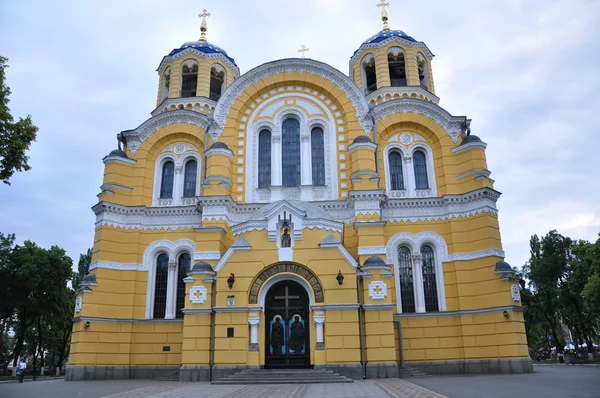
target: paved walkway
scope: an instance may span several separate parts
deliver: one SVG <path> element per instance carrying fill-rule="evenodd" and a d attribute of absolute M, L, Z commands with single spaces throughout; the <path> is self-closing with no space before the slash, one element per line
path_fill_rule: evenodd
<path fill-rule="evenodd" d="M 213 385 L 206 383 L 186 383 L 145 380 L 125 380 L 66 382 L 62 380 L 54 380 L 30 382 L 22 384 L 10 383 L 0 385 L 0 398 L 103 398 L 162 398 L 191 397 L 214 398 L 226 397 L 233 398 L 267 398 L 272 397 L 299 398 L 303 397 L 312 398 L 338 397 L 351 398 L 388 398 L 392 397 L 421 398 L 508 398 L 521 397 L 544 398 L 600 398 L 600 367 L 554 366 L 536 366 L 534 374 L 429 377 L 409 380 L 389 379 L 358 381 L 346 384 L 267 385 Z"/>

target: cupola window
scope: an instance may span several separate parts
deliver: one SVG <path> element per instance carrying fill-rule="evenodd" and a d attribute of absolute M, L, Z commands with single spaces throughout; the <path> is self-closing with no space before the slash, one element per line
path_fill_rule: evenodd
<path fill-rule="evenodd" d="M 377 89 L 377 81 L 376 72 L 375 59 L 371 53 L 364 58 L 362 63 L 364 76 L 363 75 L 364 90 L 365 94 L 369 94 Z"/>
<path fill-rule="evenodd" d="M 424 58 L 421 54 L 418 54 L 417 57 L 418 70 L 419 76 L 420 86 L 425 89 L 429 91 L 429 85 L 428 70 L 426 62 Z"/>
<path fill-rule="evenodd" d="M 191 97 L 195 97 L 196 93 L 198 73 L 198 65 L 193 61 L 186 61 L 183 65 L 182 72 L 181 97 L 186 98 Z"/>
<path fill-rule="evenodd" d="M 300 152 L 300 128 L 299 121 L 293 118 L 291 118 L 284 121 L 282 125 L 282 183 L 283 187 L 296 187 L 300 186 L 301 169 Z"/>
<path fill-rule="evenodd" d="M 429 185 L 427 169 L 426 155 L 420 150 L 414 152 L 413 157 L 415 180 L 416 189 L 429 189 Z"/>
<path fill-rule="evenodd" d="M 323 129 L 319 127 L 312 128 L 311 137 L 312 173 L 312 182 L 314 186 L 325 186 L 325 173 L 324 150 L 324 134 Z"/>
<path fill-rule="evenodd" d="M 405 246 L 400 246 L 398 250 L 400 287 L 402 311 L 404 313 L 415 313 L 415 300 L 413 280 L 412 261 L 411 250 Z"/>
<path fill-rule="evenodd" d="M 404 184 L 402 159 L 403 159 L 402 155 L 397 151 L 391 151 L 388 156 L 389 164 L 390 185 L 392 190 L 404 190 L 405 188 Z"/>
<path fill-rule="evenodd" d="M 163 76 L 163 80 L 162 91 L 161 101 L 164 101 L 168 96 L 170 85 L 170 76 L 171 70 L 170 68 L 171 67 L 167 68 Z"/>
<path fill-rule="evenodd" d="M 210 90 L 209 97 L 211 100 L 218 101 L 220 98 L 222 93 L 225 77 L 225 71 L 223 67 L 219 64 L 215 64 L 211 69 L 210 84 Z"/>
<path fill-rule="evenodd" d="M 168 161 L 163 165 L 162 172 L 161 185 L 160 194 L 160 198 L 172 198 L 173 196 L 174 169 L 174 164 L 172 161 Z"/>
<path fill-rule="evenodd" d="M 407 81 L 406 68 L 405 57 L 403 51 L 397 47 L 393 47 L 388 54 L 388 63 L 391 86 L 394 87 L 402 87 L 407 86 Z"/>
<path fill-rule="evenodd" d="M 258 189 L 264 189 L 268 188 L 271 184 L 271 132 L 268 130 L 262 130 L 259 135 L 259 142 L 258 165 Z"/>

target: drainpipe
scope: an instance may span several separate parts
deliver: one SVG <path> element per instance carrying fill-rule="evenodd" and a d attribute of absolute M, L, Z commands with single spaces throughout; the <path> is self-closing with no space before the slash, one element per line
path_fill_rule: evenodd
<path fill-rule="evenodd" d="M 212 297 L 211 320 L 211 328 L 210 337 L 211 341 L 210 354 L 210 358 L 209 363 L 210 369 L 209 380 L 213 382 L 213 369 L 215 365 L 215 344 L 216 338 L 215 334 L 216 324 L 216 314 L 215 310 L 216 304 L 217 278 L 216 280 L 216 273 L 213 277 L 212 286 Z"/>
<path fill-rule="evenodd" d="M 396 323 L 398 327 L 399 348 L 400 367 L 404 368 L 404 362 L 403 347 L 402 332 L 402 328 L 401 321 L 399 320 L 394 320 L 394 323 Z"/>
<path fill-rule="evenodd" d="M 370 104 L 369 105 L 369 109 L 368 113 L 370 117 L 373 124 L 373 142 L 376 146 L 375 151 L 375 159 L 376 171 L 379 177 L 377 181 L 377 188 L 379 191 L 380 187 L 380 176 L 381 176 L 379 167 L 378 152 L 378 136 L 376 128 L 376 123 L 374 115 L 374 105 Z"/>
<path fill-rule="evenodd" d="M 356 280 L 357 284 L 357 297 L 359 306 L 358 309 L 359 324 L 360 346 L 360 357 L 362 372 L 363 379 L 366 379 L 366 365 L 365 344 L 364 321 L 364 309 L 362 299 L 362 283 L 361 268 L 359 265 L 357 268 Z"/>

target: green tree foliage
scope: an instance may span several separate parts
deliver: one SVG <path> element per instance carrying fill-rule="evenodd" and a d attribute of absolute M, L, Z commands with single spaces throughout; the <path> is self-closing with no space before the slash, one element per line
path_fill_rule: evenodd
<path fill-rule="evenodd" d="M 74 273 L 72 283 L 73 288 L 75 291 L 79 288 L 80 284 L 83 279 L 89 272 L 91 262 L 92 254 L 92 250 L 90 247 L 85 254 L 80 254 L 78 265 L 78 272 Z"/>
<path fill-rule="evenodd" d="M 0 180 L 6 184 L 10 184 L 9 180 L 16 171 L 29 170 L 28 157 L 24 154 L 29 148 L 32 141 L 35 141 L 38 128 L 32 123 L 31 116 L 27 116 L 25 119 L 19 118 L 19 121 L 15 123 L 8 107 L 9 97 L 11 93 L 10 89 L 5 83 L 5 68 L 9 66 L 6 63 L 8 59 L 0 56 Z"/>
<path fill-rule="evenodd" d="M 563 325 L 569 328 L 576 344 L 586 343 L 589 351 L 593 352 L 592 340 L 598 336 L 599 316 L 597 300 L 600 294 L 596 288 L 596 282 L 598 266 L 599 243 L 593 244 L 586 241 L 575 241 L 552 230 L 547 235 L 540 237 L 533 235 L 530 241 L 530 259 L 523 269 L 523 275 L 530 283 L 522 292 L 523 303 L 526 307 L 525 314 L 527 336 L 530 345 L 537 349 L 547 346 L 547 335 L 552 337 L 552 345 L 556 345 L 557 352 L 562 352 L 565 345 Z"/>

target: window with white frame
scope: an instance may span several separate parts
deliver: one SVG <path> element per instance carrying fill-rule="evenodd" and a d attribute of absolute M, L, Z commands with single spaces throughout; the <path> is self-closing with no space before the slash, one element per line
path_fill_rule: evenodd
<path fill-rule="evenodd" d="M 421 150 L 416 150 L 413 154 L 413 162 L 415 178 L 415 185 L 416 189 L 429 189 L 429 185 L 427 169 L 427 162 L 425 153 Z"/>
<path fill-rule="evenodd" d="M 411 252 L 409 247 L 405 246 L 400 246 L 398 249 L 398 270 L 400 281 L 400 287 L 402 311 L 404 313 L 410 313 L 415 312 L 415 295 L 413 279 L 413 269 Z"/>
<path fill-rule="evenodd" d="M 388 156 L 389 168 L 390 184 L 391 190 L 397 191 L 398 190 L 403 190 L 405 189 L 403 173 L 403 157 L 401 153 L 397 150 L 390 151 Z"/>
<path fill-rule="evenodd" d="M 439 311 L 437 286 L 436 282 L 435 261 L 434 249 L 429 245 L 423 245 L 421 248 L 422 265 L 423 285 L 425 312 L 435 312 Z"/>
<path fill-rule="evenodd" d="M 384 150 L 384 162 L 386 177 L 386 187 L 387 193 L 390 198 L 433 197 L 437 195 L 432 151 L 427 144 L 423 141 L 414 143 L 411 145 L 403 145 L 396 143 L 388 144 Z"/>
<path fill-rule="evenodd" d="M 268 188 L 271 184 L 271 132 L 265 129 L 259 133 L 258 164 L 258 188 L 263 189 Z"/>
<path fill-rule="evenodd" d="M 184 252 L 179 255 L 177 272 L 178 271 L 177 279 L 176 302 L 175 312 L 176 318 L 182 319 L 184 316 L 183 311 L 182 311 L 185 306 L 185 294 L 186 288 L 184 280 L 187 276 L 187 274 L 190 270 L 191 266 L 191 258 L 190 253 Z"/>
<path fill-rule="evenodd" d="M 282 129 L 282 183 L 283 187 L 299 187 L 301 182 L 300 180 L 301 176 L 300 143 L 300 124 L 298 120 L 294 118 L 288 118 L 283 122 Z"/>
<path fill-rule="evenodd" d="M 154 295 L 153 318 L 156 319 L 165 318 L 166 314 L 167 301 L 169 256 L 165 253 L 160 253 L 156 258 L 156 265 L 154 268 L 155 275 L 154 276 Z"/>
<path fill-rule="evenodd" d="M 195 147 L 190 144 L 179 143 L 169 146 L 162 151 L 156 162 L 153 192 L 153 206 L 172 206 L 191 205 L 195 204 L 195 197 L 199 195 L 200 160 L 201 159 Z"/>

